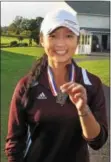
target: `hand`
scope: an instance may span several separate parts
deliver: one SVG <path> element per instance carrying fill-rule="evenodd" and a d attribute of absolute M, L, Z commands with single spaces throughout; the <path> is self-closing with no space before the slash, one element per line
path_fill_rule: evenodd
<path fill-rule="evenodd" d="M 78 111 L 80 111 L 86 108 L 87 102 L 87 96 L 86 89 L 80 84 L 73 82 L 69 82 L 64 84 L 60 87 L 60 88 L 62 92 L 68 93 L 69 97 L 73 104 L 75 104 L 76 107 Z"/>

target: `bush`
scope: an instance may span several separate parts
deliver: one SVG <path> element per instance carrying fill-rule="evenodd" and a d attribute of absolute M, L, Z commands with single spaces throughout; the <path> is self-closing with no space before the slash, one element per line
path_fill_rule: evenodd
<path fill-rule="evenodd" d="M 18 40 L 21 41 L 24 39 L 23 36 L 18 36 Z"/>
<path fill-rule="evenodd" d="M 9 44 L 10 43 L 1 43 L 0 46 L 2 48 L 10 47 Z"/>
<path fill-rule="evenodd" d="M 10 47 L 17 47 L 18 46 L 18 42 L 16 41 L 11 41 L 10 43 Z"/>
<path fill-rule="evenodd" d="M 10 47 L 27 47 L 28 45 L 28 43 L 23 42 L 25 43 L 18 43 L 17 41 L 13 41 L 11 42 L 10 43 Z"/>
<path fill-rule="evenodd" d="M 2 34 L 1 36 L 11 37 L 15 38 L 19 38 L 17 37 L 19 36 L 14 33 L 10 33 L 8 34 Z M 24 38 L 22 39 L 29 38 L 29 36 L 26 36 L 20 35 Z"/>
<path fill-rule="evenodd" d="M 10 47 L 27 47 L 28 45 L 29 44 L 25 42 L 23 43 L 18 43 L 17 41 L 14 41 L 10 42 Z"/>
<path fill-rule="evenodd" d="M 28 43 L 19 43 L 18 46 L 21 47 L 27 47 L 28 45 Z"/>

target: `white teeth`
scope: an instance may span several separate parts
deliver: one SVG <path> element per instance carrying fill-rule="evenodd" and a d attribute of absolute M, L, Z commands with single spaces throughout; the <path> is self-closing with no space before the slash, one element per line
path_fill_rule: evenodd
<path fill-rule="evenodd" d="M 65 54 L 67 52 L 65 51 L 56 51 L 57 54 Z"/>

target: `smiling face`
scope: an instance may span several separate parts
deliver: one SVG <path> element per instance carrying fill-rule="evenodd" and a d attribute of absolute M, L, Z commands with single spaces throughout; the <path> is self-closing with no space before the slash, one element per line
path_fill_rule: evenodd
<path fill-rule="evenodd" d="M 72 59 L 72 57 L 76 50 L 78 43 L 78 38 L 72 31 L 65 27 L 60 27 L 58 28 L 48 35 L 44 35 L 40 37 L 40 41 L 42 45 L 44 48 L 46 55 L 47 53 L 48 59 L 49 61 L 61 63 L 68 62 Z"/>

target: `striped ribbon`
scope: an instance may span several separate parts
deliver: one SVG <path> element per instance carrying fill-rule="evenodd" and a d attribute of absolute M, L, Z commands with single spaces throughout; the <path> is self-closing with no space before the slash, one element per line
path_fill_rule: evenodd
<path fill-rule="evenodd" d="M 48 79 L 51 90 L 54 96 L 57 96 L 58 92 L 55 81 L 54 82 L 54 78 L 52 70 L 50 66 L 48 66 L 47 69 Z M 75 79 L 75 71 L 73 63 L 72 62 L 71 67 L 69 73 L 69 81 L 74 81 Z"/>

